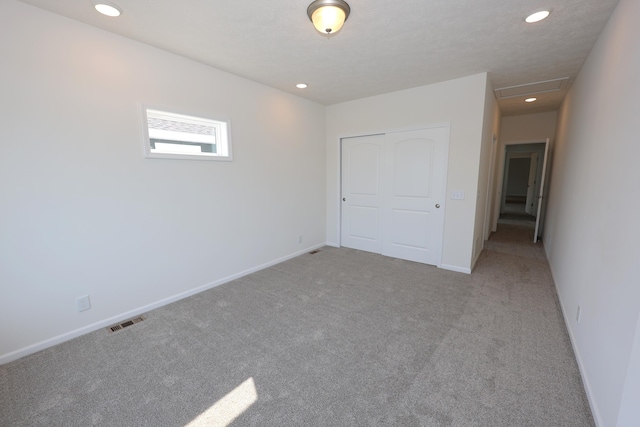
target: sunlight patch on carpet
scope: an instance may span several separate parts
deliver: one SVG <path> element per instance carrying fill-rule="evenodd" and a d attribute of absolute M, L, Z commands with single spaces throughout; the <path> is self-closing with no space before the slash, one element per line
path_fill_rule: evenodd
<path fill-rule="evenodd" d="M 214 427 L 227 427 L 258 400 L 257 392 L 253 378 L 249 378 L 214 404 L 208 409 L 184 427 L 216 426 Z"/>

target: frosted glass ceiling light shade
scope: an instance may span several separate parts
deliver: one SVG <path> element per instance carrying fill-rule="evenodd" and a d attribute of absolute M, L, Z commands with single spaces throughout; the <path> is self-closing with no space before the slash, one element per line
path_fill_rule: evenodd
<path fill-rule="evenodd" d="M 544 10 L 532 14 L 525 18 L 525 22 L 530 23 L 535 23 L 547 18 L 550 14 L 550 11 Z"/>
<path fill-rule="evenodd" d="M 350 14 L 350 6 L 343 0 L 316 0 L 308 6 L 307 13 L 317 31 L 326 35 L 332 35 L 336 33 L 340 30 Z"/>
<path fill-rule="evenodd" d="M 94 4 L 95 9 L 100 13 L 104 15 L 112 17 L 116 17 L 121 15 L 121 11 L 119 7 L 113 3 L 105 2 L 100 2 Z"/>

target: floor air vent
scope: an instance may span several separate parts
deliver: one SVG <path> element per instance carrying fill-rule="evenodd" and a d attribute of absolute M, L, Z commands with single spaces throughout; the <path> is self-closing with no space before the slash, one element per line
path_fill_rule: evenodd
<path fill-rule="evenodd" d="M 116 332 L 134 324 L 138 323 L 146 319 L 145 318 L 144 316 L 138 316 L 125 321 L 121 323 L 108 327 L 107 330 L 110 332 Z"/>
<path fill-rule="evenodd" d="M 321 252 L 319 251 L 321 250 L 318 249 L 314 250 L 308 253 L 311 254 L 313 254 L 311 255 Z"/>

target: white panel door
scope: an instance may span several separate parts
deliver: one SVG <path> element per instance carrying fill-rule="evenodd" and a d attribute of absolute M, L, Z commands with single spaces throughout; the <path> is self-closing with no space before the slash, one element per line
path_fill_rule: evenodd
<path fill-rule="evenodd" d="M 536 218 L 536 222 L 533 242 L 536 243 L 539 237 L 541 222 L 541 217 L 543 202 L 544 197 L 546 197 L 545 188 L 545 178 L 547 169 L 547 165 L 549 145 L 549 138 L 547 138 L 545 144 L 544 154 L 543 158 L 542 171 L 540 181 L 540 186 L 537 204 Z"/>
<path fill-rule="evenodd" d="M 372 135 L 359 137 L 342 139 L 342 179 L 341 240 L 342 246 L 371 252 L 380 253 L 382 249 L 381 236 L 381 206 L 382 202 L 381 189 L 382 172 L 381 168 L 382 152 L 384 141 L 384 135 Z"/>
<path fill-rule="evenodd" d="M 385 176 L 383 187 L 384 198 L 382 211 L 383 243 L 383 255 L 439 266 L 441 259 L 444 217 L 446 166 L 448 147 L 448 127 L 438 127 L 411 131 L 388 133 L 385 137 L 383 172 Z"/>
<path fill-rule="evenodd" d="M 537 174 L 538 157 L 538 153 L 532 153 L 531 157 L 529 173 L 525 208 L 525 212 L 530 215 L 535 215 L 535 211 L 536 207 L 534 206 L 537 199 L 537 195 L 535 195 L 536 180 Z"/>

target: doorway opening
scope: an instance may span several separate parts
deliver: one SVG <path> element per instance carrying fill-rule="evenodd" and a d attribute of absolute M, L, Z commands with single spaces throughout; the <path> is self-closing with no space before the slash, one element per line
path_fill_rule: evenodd
<path fill-rule="evenodd" d="M 539 160 L 544 154 L 544 143 L 530 144 L 518 146 L 506 146 L 503 186 L 500 214 L 500 219 L 512 219 L 535 223 L 537 212 L 537 204 L 539 199 L 535 195 L 539 193 L 539 185 L 541 181 L 542 164 Z"/>
<path fill-rule="evenodd" d="M 517 225 L 527 228 L 532 241 L 537 243 L 542 233 L 545 200 L 544 183 L 547 170 L 547 161 L 549 141 L 541 142 L 510 143 L 505 144 L 502 168 L 502 172 L 499 176 L 501 183 L 499 187 L 499 196 L 497 204 L 496 228 L 498 223 L 508 225 Z"/>

